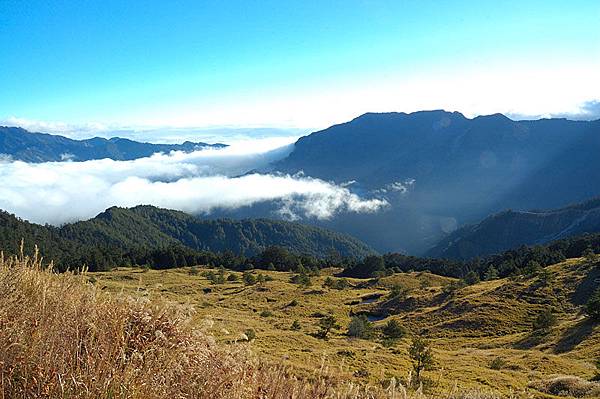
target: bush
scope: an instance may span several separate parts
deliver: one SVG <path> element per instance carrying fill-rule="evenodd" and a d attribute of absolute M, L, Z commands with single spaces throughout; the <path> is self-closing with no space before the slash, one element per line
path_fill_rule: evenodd
<path fill-rule="evenodd" d="M 239 277 L 235 274 L 232 273 L 228 275 L 227 280 L 227 281 L 231 282 L 235 282 L 239 281 Z"/>
<path fill-rule="evenodd" d="M 489 367 L 494 370 L 499 370 L 503 369 L 506 365 L 506 361 L 501 357 L 495 357 L 490 363 Z"/>
<path fill-rule="evenodd" d="M 363 315 L 362 315 L 352 317 L 348 327 L 347 335 L 351 337 L 358 338 L 367 339 L 371 337 L 373 330 L 373 326 L 371 322 Z"/>
<path fill-rule="evenodd" d="M 408 296 L 409 291 L 406 287 L 400 284 L 396 284 L 394 285 L 393 285 L 389 294 L 389 299 L 399 298 L 400 299 L 404 299 Z"/>
<path fill-rule="evenodd" d="M 269 310 L 263 310 L 260 314 L 261 317 L 269 317 L 273 316 L 273 313 Z"/>
<path fill-rule="evenodd" d="M 387 338 L 392 340 L 402 338 L 406 334 L 406 330 L 399 322 L 394 319 L 390 319 L 385 325 L 382 330 L 383 335 Z"/>
<path fill-rule="evenodd" d="M 453 281 L 449 284 L 448 284 L 443 287 L 443 293 L 447 295 L 453 295 L 459 290 L 465 287 L 465 282 L 462 280 L 456 280 L 458 281 Z"/>
<path fill-rule="evenodd" d="M 251 329 L 246 329 L 244 333 L 250 342 L 256 338 L 256 334 L 255 330 Z"/>
<path fill-rule="evenodd" d="M 349 283 L 347 279 L 343 278 L 336 280 L 333 286 L 334 289 L 340 290 L 344 290 L 348 288 L 350 284 Z"/>
<path fill-rule="evenodd" d="M 578 377 L 572 376 L 559 376 L 547 380 L 543 380 L 531 383 L 529 386 L 544 393 L 559 396 L 569 396 L 579 398 L 586 397 L 591 398 L 596 397 L 600 397 L 600 384 L 594 382 L 590 382 Z"/>
<path fill-rule="evenodd" d="M 551 309 L 546 309 L 535 318 L 532 324 L 533 330 L 536 332 L 546 332 L 552 328 L 553 326 L 557 324 L 557 316 L 553 313 Z"/>
<path fill-rule="evenodd" d="M 245 285 L 247 285 L 247 286 L 256 284 L 256 277 L 251 273 L 247 271 L 243 273 L 242 279 Z"/>
<path fill-rule="evenodd" d="M 303 272 L 298 274 L 293 275 L 290 279 L 290 282 L 296 284 L 306 287 L 310 286 L 312 283 L 309 275 Z"/>
<path fill-rule="evenodd" d="M 588 316 L 592 321 L 596 322 L 600 322 L 600 289 L 599 289 L 591 296 L 586 305 L 586 312 Z"/>
<path fill-rule="evenodd" d="M 291 329 L 295 331 L 299 331 L 301 329 L 301 325 L 299 321 L 298 320 L 294 320 L 291 326 Z"/>

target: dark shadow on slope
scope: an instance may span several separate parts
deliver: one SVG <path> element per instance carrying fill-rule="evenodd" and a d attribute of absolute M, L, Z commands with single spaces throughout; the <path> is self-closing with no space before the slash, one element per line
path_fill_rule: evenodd
<path fill-rule="evenodd" d="M 559 340 L 554 349 L 554 353 L 563 353 L 568 352 L 572 350 L 583 341 L 592 334 L 594 325 L 590 320 L 586 319 L 582 319 L 573 326 L 565 331 Z"/>
<path fill-rule="evenodd" d="M 600 287 L 600 266 L 595 265 L 589 272 L 585 278 L 581 282 L 576 289 L 572 295 L 571 300 L 574 304 L 581 305 L 585 305 L 595 290 Z"/>
<path fill-rule="evenodd" d="M 528 350 L 541 344 L 548 338 L 550 332 L 533 332 L 518 341 L 514 343 L 513 348 L 521 350 Z"/>

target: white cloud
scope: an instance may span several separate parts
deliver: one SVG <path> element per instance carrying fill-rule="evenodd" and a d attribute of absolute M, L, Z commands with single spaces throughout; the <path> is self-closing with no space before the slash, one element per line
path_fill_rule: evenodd
<path fill-rule="evenodd" d="M 290 147 L 273 148 L 274 142 L 268 140 L 236 145 L 220 150 L 203 150 L 188 154 L 177 152 L 129 161 L 116 161 L 108 159 L 83 162 L 54 162 L 34 164 L 7 160 L 0 162 L 0 179 L 4 182 L 0 189 L 0 208 L 34 222 L 58 224 L 92 217 L 112 205 L 129 207 L 141 204 L 148 204 L 195 213 L 208 213 L 217 208 L 233 209 L 265 201 L 277 201 L 282 204 L 282 216 L 288 210 L 287 217 L 293 219 L 301 217 L 328 219 L 338 212 L 374 212 L 386 206 L 387 202 L 381 199 L 364 199 L 344 188 L 322 180 L 301 176 L 253 174 L 238 176 L 248 170 L 265 166 L 270 162 L 289 153 Z"/>

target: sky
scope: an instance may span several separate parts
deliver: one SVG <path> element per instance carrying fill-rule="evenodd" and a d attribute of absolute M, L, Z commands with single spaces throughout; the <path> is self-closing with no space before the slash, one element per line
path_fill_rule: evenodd
<path fill-rule="evenodd" d="M 131 129 L 155 132 L 167 129 L 218 128 L 282 128 L 317 129 L 348 120 L 366 112 L 405 111 L 441 108 L 471 116 L 501 112 L 523 118 L 559 115 L 587 119 L 595 118 L 600 107 L 600 0 L 401 1 L 344 0 L 340 1 L 112 1 L 38 1 L 0 0 L 0 122 L 55 132 Z"/>

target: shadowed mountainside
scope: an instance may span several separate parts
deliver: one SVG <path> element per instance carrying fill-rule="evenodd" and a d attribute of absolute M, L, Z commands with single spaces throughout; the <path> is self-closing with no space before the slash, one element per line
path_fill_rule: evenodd
<path fill-rule="evenodd" d="M 428 256 L 456 259 L 465 259 L 497 253 L 524 245 L 532 245 L 543 244 L 551 241 L 582 234 L 600 232 L 600 199 L 595 199 L 586 202 L 554 210 L 542 211 L 505 211 L 486 218 L 478 224 L 467 226 L 455 231 L 428 252 Z"/>
<path fill-rule="evenodd" d="M 531 121 L 514 121 L 500 114 L 468 119 L 458 112 L 422 111 L 413 113 L 370 113 L 299 139 L 290 155 L 272 166 L 274 170 L 287 173 L 302 171 L 307 175 L 342 183 L 347 182 L 352 190 L 360 193 L 384 196 L 393 204 L 390 209 L 375 215 L 350 215 L 327 222 L 324 226 L 349 233 L 363 240 L 382 252 L 403 250 L 416 255 L 435 245 L 439 239 L 465 223 L 473 223 L 490 214 L 505 209 L 548 209 L 586 200 L 600 194 L 600 121 L 572 121 L 564 119 L 546 119 Z"/>

